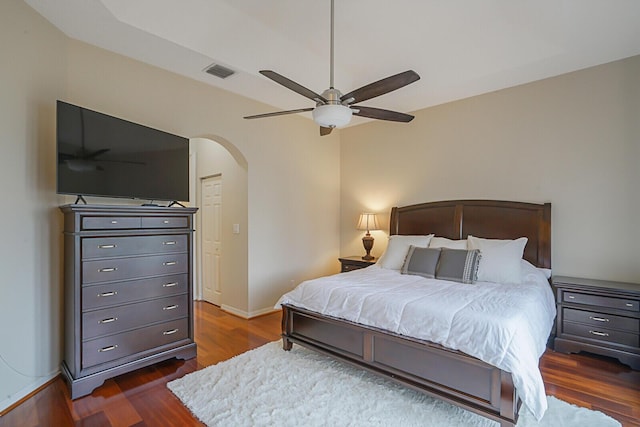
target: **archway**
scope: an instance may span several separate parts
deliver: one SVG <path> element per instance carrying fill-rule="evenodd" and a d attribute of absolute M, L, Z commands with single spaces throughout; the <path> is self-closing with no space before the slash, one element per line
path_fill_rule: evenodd
<path fill-rule="evenodd" d="M 248 162 L 242 153 L 231 143 L 223 138 L 211 134 L 190 138 L 191 176 L 191 198 L 196 206 L 202 206 L 201 193 L 203 179 L 214 176 L 221 176 L 223 181 L 223 208 L 221 212 L 221 249 L 219 277 L 221 290 L 220 305 L 224 310 L 245 316 L 248 310 Z M 196 299 L 202 299 L 203 294 L 202 283 L 203 272 L 202 251 L 202 210 L 196 216 L 194 271 L 195 273 L 194 282 L 195 286 L 194 293 Z"/>

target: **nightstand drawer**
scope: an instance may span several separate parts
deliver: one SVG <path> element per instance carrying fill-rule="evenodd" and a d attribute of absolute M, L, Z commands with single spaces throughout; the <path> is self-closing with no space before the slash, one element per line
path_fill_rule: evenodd
<path fill-rule="evenodd" d="M 640 309 L 640 303 L 638 300 L 634 300 L 622 298 L 608 297 L 586 294 L 575 292 L 569 292 L 565 291 L 563 294 L 563 302 L 578 304 L 590 305 L 598 307 L 605 307 L 638 312 Z"/>
<path fill-rule="evenodd" d="M 341 272 L 347 272 L 360 269 L 363 268 L 363 267 L 359 265 L 347 264 L 343 264 L 341 268 Z"/>
<path fill-rule="evenodd" d="M 364 260 L 359 256 L 351 256 L 349 257 L 343 257 L 339 258 L 341 265 L 341 272 L 347 272 L 360 269 L 365 268 L 373 264 L 375 264 L 376 260 Z"/>
<path fill-rule="evenodd" d="M 589 325 L 585 325 L 566 321 L 562 324 L 563 333 L 585 338 L 619 344 L 628 346 L 637 347 L 640 345 L 640 336 L 637 334 L 628 333 L 604 328 L 600 328 Z"/>
<path fill-rule="evenodd" d="M 582 323 L 601 328 L 620 330 L 636 334 L 640 332 L 640 319 L 637 319 L 626 317 L 586 311 L 566 308 L 563 311 L 563 319 L 569 321 Z"/>

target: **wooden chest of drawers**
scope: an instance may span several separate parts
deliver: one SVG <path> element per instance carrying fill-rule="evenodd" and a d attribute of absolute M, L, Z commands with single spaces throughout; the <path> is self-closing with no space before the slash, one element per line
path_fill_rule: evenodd
<path fill-rule="evenodd" d="M 640 285 L 616 282 L 556 276 L 553 280 L 556 296 L 558 316 L 556 337 L 554 344 L 555 350 L 566 353 L 584 351 L 614 357 L 636 370 L 640 370 Z"/>
<path fill-rule="evenodd" d="M 68 205 L 61 208 L 65 216 L 65 356 L 62 366 L 62 372 L 70 387 L 72 400 L 90 393 L 108 378 L 173 357 L 186 359 L 196 356 L 196 347 L 193 337 L 192 280 L 192 225 L 195 208 L 162 208 L 156 207 Z"/>

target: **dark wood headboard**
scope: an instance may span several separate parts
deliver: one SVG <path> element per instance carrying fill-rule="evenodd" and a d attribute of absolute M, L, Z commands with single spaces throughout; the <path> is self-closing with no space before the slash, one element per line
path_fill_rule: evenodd
<path fill-rule="evenodd" d="M 505 201 L 480 200 L 455 200 L 426 203 L 392 208 L 390 222 L 390 235 L 412 235 L 433 234 L 451 239 L 465 239 L 469 235 L 484 238 L 504 239 L 529 238 L 524 253 L 524 259 L 541 268 L 551 268 L 551 203 L 539 204 Z"/>

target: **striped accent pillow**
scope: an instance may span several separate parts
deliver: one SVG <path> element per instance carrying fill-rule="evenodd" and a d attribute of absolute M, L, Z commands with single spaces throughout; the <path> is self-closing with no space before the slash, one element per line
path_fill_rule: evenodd
<path fill-rule="evenodd" d="M 401 271 L 402 274 L 417 275 L 428 278 L 435 278 L 435 274 L 441 250 L 438 248 L 422 248 L 411 245 Z"/>
<path fill-rule="evenodd" d="M 447 280 L 459 282 L 467 284 L 472 284 L 476 282 L 479 263 L 481 258 L 480 249 L 469 250 L 441 248 L 441 252 L 436 271 L 435 279 Z"/>

